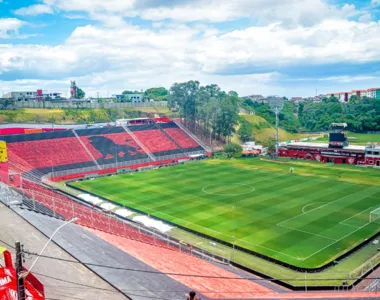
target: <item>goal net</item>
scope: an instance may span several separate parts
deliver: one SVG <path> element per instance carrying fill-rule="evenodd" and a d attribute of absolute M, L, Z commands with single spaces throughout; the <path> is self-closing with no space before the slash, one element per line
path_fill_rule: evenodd
<path fill-rule="evenodd" d="M 380 224 L 380 207 L 370 212 L 369 222 L 375 222 Z"/>

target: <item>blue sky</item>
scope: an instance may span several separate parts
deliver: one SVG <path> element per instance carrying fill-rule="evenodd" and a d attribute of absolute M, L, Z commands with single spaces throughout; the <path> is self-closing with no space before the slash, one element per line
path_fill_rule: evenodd
<path fill-rule="evenodd" d="M 156 86 L 170 87 L 171 83 L 189 80 L 198 80 L 203 84 L 216 83 L 226 90 L 235 90 L 241 95 L 255 94 L 297 96 L 310 96 L 315 94 L 316 89 L 321 93 L 380 87 L 380 0 L 170 0 L 0 0 L 0 93 L 16 90 L 35 90 L 39 88 L 67 93 L 70 80 L 74 79 L 90 96 L 99 92 L 103 96 L 118 93 L 125 89 L 145 89 Z"/>

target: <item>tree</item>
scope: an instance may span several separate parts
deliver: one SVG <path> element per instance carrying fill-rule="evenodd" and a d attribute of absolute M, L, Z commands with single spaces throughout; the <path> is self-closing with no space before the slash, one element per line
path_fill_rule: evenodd
<path fill-rule="evenodd" d="M 349 103 L 351 104 L 355 104 L 359 102 L 359 97 L 356 95 L 351 95 L 349 99 Z"/>
<path fill-rule="evenodd" d="M 122 92 L 123 95 L 132 94 L 143 94 L 143 92 L 141 91 L 134 91 L 126 90 Z"/>
<path fill-rule="evenodd" d="M 237 144 L 231 143 L 224 145 L 224 150 L 229 158 L 234 157 L 240 157 L 242 154 L 242 150 L 243 150 L 241 146 Z"/>
<path fill-rule="evenodd" d="M 238 135 L 239 134 L 241 139 L 243 142 L 252 141 L 253 137 L 253 125 L 245 120 L 243 120 L 238 131 Z"/>
<path fill-rule="evenodd" d="M 157 101 L 167 101 L 169 95 L 169 91 L 165 88 L 164 87 L 161 87 L 157 88 L 151 88 L 145 91 L 144 95 L 149 99 L 151 99 Z"/>
<path fill-rule="evenodd" d="M 235 91 L 229 91 L 228 94 L 229 96 L 238 97 L 239 97 L 237 92 Z"/>
<path fill-rule="evenodd" d="M 84 91 L 80 88 L 78 86 L 77 91 L 77 95 L 78 99 L 82 99 L 85 98 L 85 94 L 86 95 Z"/>
<path fill-rule="evenodd" d="M 122 92 L 123 95 L 132 94 L 136 93 L 135 92 L 128 90 L 126 90 Z"/>

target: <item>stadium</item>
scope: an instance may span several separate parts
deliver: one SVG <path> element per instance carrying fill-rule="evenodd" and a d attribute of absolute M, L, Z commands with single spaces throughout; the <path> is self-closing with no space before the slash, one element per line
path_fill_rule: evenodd
<path fill-rule="evenodd" d="M 114 289 L 130 299 L 182 299 L 187 290 L 195 290 L 205 299 L 343 298 L 376 298 L 380 263 L 378 240 L 380 233 L 380 186 L 378 169 L 352 165 L 378 165 L 377 155 L 367 147 L 348 147 L 341 131 L 330 135 L 331 145 L 296 144 L 282 145 L 279 151 L 281 158 L 274 160 L 267 158 L 216 158 L 207 144 L 188 130 L 181 119 L 157 118 L 141 118 L 121 121 L 111 126 L 54 130 L 50 128 L 8 129 L 1 134 L 1 202 L 35 228 L 49 237 L 57 226 L 71 222 L 55 241 L 58 246 L 108 283 Z M 318 155 L 326 151 L 340 151 L 332 161 Z M 343 152 L 354 153 L 354 160 L 342 161 Z M 51 253 L 44 262 L 63 259 Z M 41 286 L 34 280 L 26 277 L 29 286 Z M 333 162 L 339 164 L 333 166 L 320 162 Z M 128 282 L 121 279 L 134 277 Z M 42 295 L 44 289 L 36 288 Z M 114 299 L 108 295 L 102 299 Z M 121 271 L 135 273 L 127 275 Z M 160 287 L 167 287 L 159 293 Z"/>

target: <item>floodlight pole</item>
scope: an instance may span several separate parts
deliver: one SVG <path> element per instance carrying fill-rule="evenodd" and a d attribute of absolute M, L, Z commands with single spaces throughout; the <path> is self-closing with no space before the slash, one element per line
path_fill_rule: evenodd
<path fill-rule="evenodd" d="M 284 100 L 281 98 L 277 97 L 273 97 L 270 101 L 269 99 L 269 103 L 271 110 L 275 113 L 276 119 L 276 146 L 275 144 L 276 151 L 275 156 L 278 157 L 279 143 L 278 126 L 279 128 L 279 114 L 283 108 L 284 104 Z"/>
<path fill-rule="evenodd" d="M 279 123 L 279 118 L 278 114 L 279 114 L 278 110 L 276 110 L 276 158 L 278 157 L 279 141 L 278 143 L 279 139 L 278 129 Z"/>
<path fill-rule="evenodd" d="M 233 253 L 232 258 L 234 261 L 235 257 L 235 206 L 232 207 L 233 211 Z"/>

